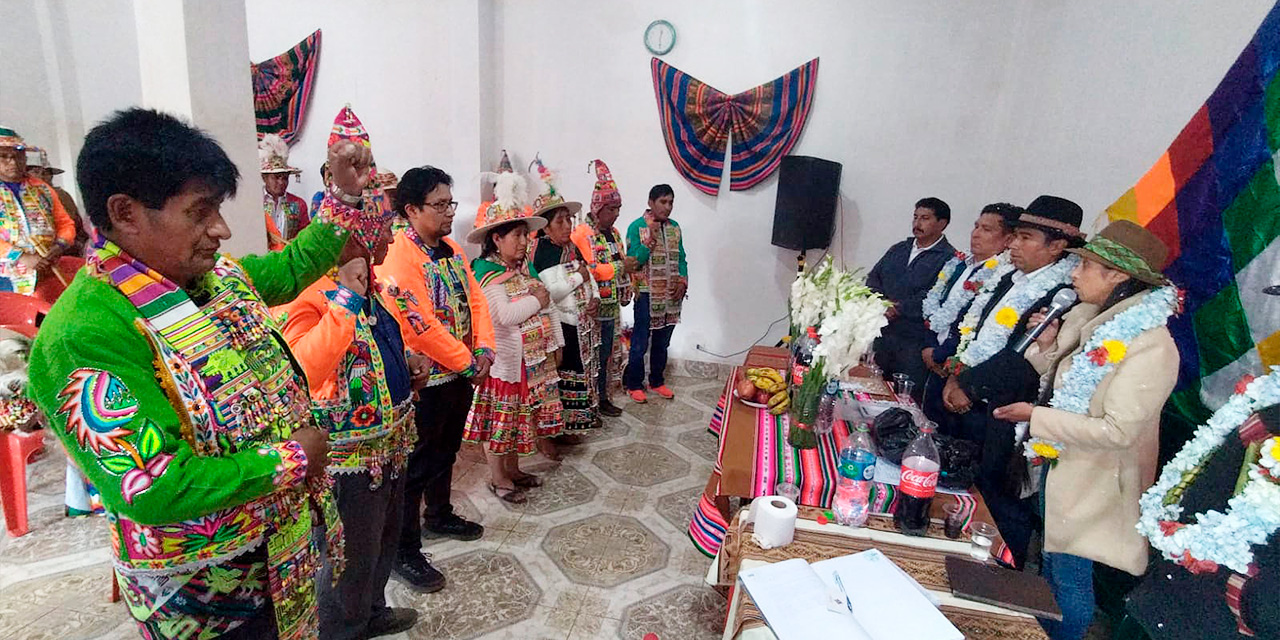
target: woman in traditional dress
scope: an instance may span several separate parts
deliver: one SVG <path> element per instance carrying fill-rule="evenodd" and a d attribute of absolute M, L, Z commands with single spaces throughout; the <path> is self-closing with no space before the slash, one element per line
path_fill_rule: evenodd
<path fill-rule="evenodd" d="M 594 382 L 599 370 L 600 325 L 597 315 L 600 299 L 594 280 L 571 237 L 575 217 L 582 209 L 580 202 L 566 202 L 555 187 L 553 174 L 544 167 L 540 160 L 534 160 L 543 188 L 533 205 L 535 214 L 547 220 L 546 230 L 529 246 L 532 266 L 547 289 L 558 313 L 565 344 L 558 367 L 559 385 L 564 412 L 565 436 L 571 437 L 600 426 L 599 399 Z M 549 440 L 543 453 L 554 459 L 558 456 Z M 567 445 L 572 442 L 561 438 Z"/>
<path fill-rule="evenodd" d="M 481 205 L 474 230 L 467 237 L 469 242 L 482 244 L 482 256 L 473 262 L 473 270 L 488 301 L 495 334 L 495 359 L 487 379 L 477 390 L 464 433 L 465 441 L 489 443 L 486 451 L 491 473 L 490 490 L 503 501 L 522 504 L 527 498 L 524 490 L 541 485 L 540 479 L 519 469 L 517 456 L 534 454 L 537 440 L 559 435 L 564 425 L 553 356 L 564 340 L 547 289 L 524 266 L 528 248 L 528 234 L 547 224 L 509 196 L 516 190 L 504 187 L 506 182 L 519 179 L 517 175 L 499 174 L 495 194 L 500 194 L 493 204 Z"/>
<path fill-rule="evenodd" d="M 1084 258 L 1071 277 L 1082 304 L 1051 326 L 1027 352 L 1027 358 L 1039 372 L 1053 375 L 1041 398 L 1052 395 L 1045 407 L 1022 402 L 995 409 L 996 418 L 1029 424 L 1028 456 L 1043 475 L 1044 535 L 1043 574 L 1049 582 L 1064 616 L 1061 622 L 1041 621 L 1052 640 L 1082 639 L 1091 624 L 1095 607 L 1093 580 L 1095 562 L 1140 577 L 1148 562 L 1148 542 L 1138 533 L 1139 497 L 1154 481 L 1157 468 L 1160 413 L 1176 382 L 1180 357 L 1165 322 L 1178 306 L 1178 295 L 1160 273 L 1169 251 L 1157 237 L 1130 221 L 1113 222 L 1083 248 L 1070 250 Z"/>

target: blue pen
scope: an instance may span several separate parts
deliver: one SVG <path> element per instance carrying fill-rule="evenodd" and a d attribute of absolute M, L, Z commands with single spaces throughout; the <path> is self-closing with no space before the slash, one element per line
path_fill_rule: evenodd
<path fill-rule="evenodd" d="M 853 613 L 851 601 L 847 592 L 837 571 L 833 571 L 834 580 L 837 586 L 845 598 L 847 607 L 850 613 Z"/>

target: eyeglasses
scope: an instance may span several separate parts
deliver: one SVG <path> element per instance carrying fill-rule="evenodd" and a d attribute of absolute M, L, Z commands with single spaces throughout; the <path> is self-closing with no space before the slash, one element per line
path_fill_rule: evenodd
<path fill-rule="evenodd" d="M 447 211 L 456 211 L 458 205 L 458 201 L 441 201 L 443 202 L 429 203 L 425 203 L 425 206 L 429 207 L 438 212 L 443 213 Z"/>

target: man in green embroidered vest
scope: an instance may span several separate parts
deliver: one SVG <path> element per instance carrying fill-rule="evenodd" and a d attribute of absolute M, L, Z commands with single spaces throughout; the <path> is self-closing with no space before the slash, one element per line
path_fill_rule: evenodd
<path fill-rule="evenodd" d="M 335 182 L 314 223 L 282 252 L 234 260 L 217 252 L 230 233 L 219 206 L 236 191 L 239 172 L 213 138 L 173 117 L 150 110 L 130 109 L 115 114 L 89 132 L 78 160 L 77 179 L 95 232 L 86 265 L 54 306 L 38 334 L 30 359 L 30 392 L 79 469 L 103 494 L 116 574 L 122 595 L 144 638 L 313 638 L 316 632 L 315 576 L 322 560 L 311 534 L 313 523 L 326 525 L 332 561 L 341 563 L 340 529 L 326 477 L 326 434 L 314 427 L 305 378 L 296 367 L 266 306 L 286 303 L 333 266 L 350 232 L 375 234 L 359 204 L 369 179 L 369 152 L 346 139 L 328 149 Z"/>
<path fill-rule="evenodd" d="M 626 268 L 634 270 L 633 281 L 635 287 L 634 328 L 623 382 L 630 398 L 637 403 L 646 403 L 644 354 L 649 354 L 649 388 L 664 399 L 674 399 L 674 392 L 664 384 L 669 344 L 676 325 L 680 320 L 682 304 L 688 289 L 688 269 L 680 225 L 670 218 L 674 202 L 674 191 L 669 185 L 659 184 L 650 189 L 647 212 L 628 227 Z"/>

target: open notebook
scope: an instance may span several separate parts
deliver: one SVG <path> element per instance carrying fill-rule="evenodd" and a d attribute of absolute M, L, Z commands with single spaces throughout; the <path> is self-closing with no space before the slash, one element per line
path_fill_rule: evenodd
<path fill-rule="evenodd" d="M 816 638 L 859 640 L 962 640 L 964 635 L 946 619 L 920 586 L 879 550 L 872 550 L 811 564 L 802 559 L 792 559 L 751 569 L 740 574 L 740 579 L 762 614 L 767 624 L 779 640 L 810 640 Z M 846 607 L 835 578 L 838 573 L 852 604 L 852 614 Z"/>

